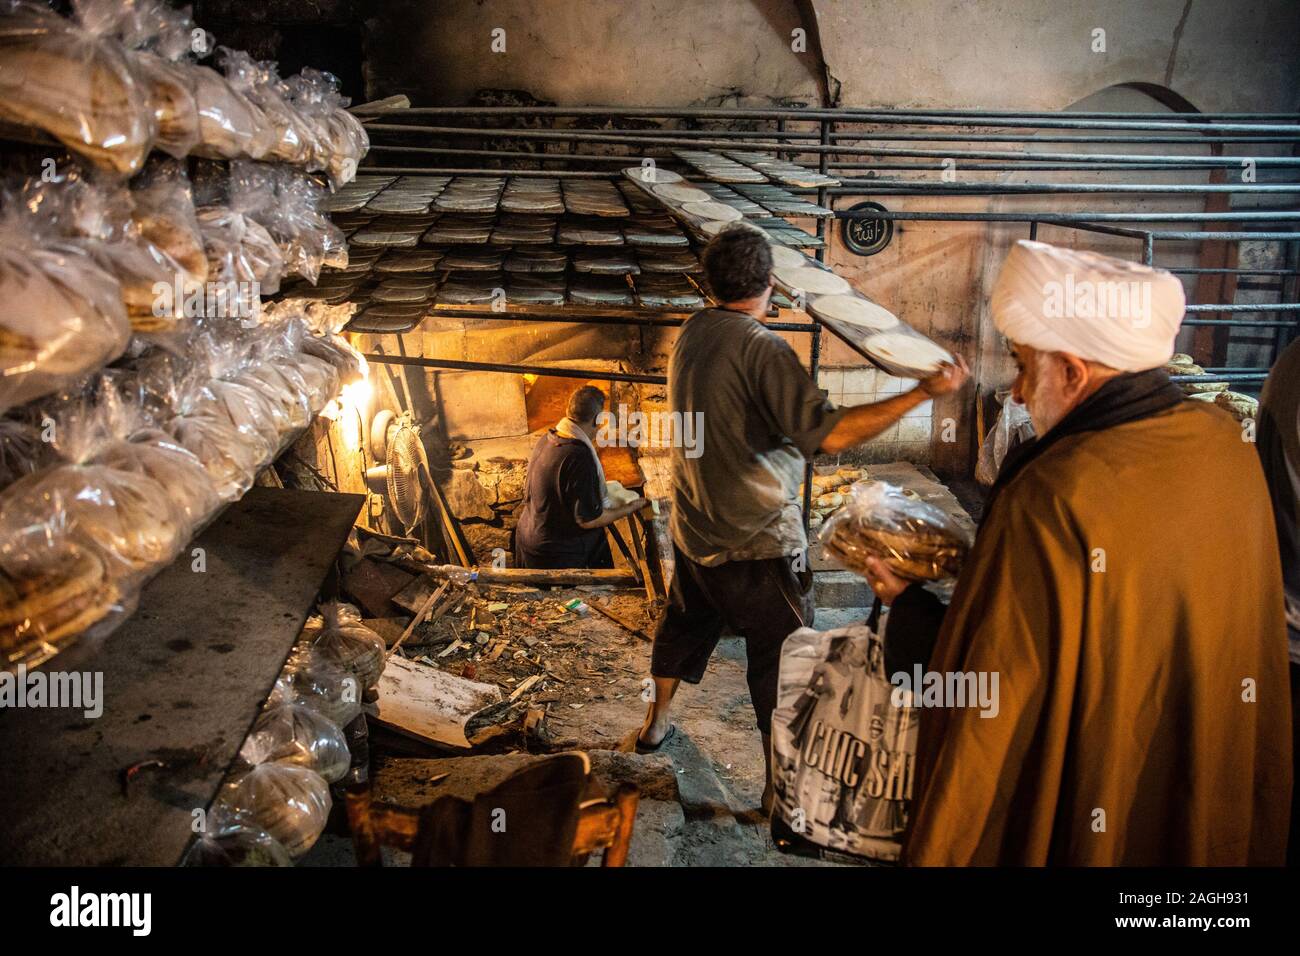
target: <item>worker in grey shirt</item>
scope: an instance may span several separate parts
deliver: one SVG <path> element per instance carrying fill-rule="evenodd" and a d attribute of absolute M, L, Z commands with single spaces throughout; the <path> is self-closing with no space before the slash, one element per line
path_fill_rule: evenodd
<path fill-rule="evenodd" d="M 799 493 L 806 460 L 819 450 L 836 455 L 868 440 L 932 397 L 957 390 L 968 376 L 964 362 L 944 368 L 912 390 L 877 403 L 838 410 L 827 401 L 788 344 L 763 325 L 772 289 L 772 254 L 765 234 L 749 225 L 734 225 L 715 236 L 702 253 L 706 277 L 718 307 L 693 314 L 683 325 L 668 363 L 669 412 L 702 422 L 696 455 L 675 443 L 671 450 L 672 493 L 670 522 L 676 562 L 667 611 L 656 632 L 651 665 L 655 693 L 635 745 L 643 753 L 659 749 L 674 733 L 669 709 L 680 680 L 698 684 L 725 625 L 746 639 L 747 679 L 769 769 L 763 804 L 770 808 L 771 787 L 769 727 L 775 703 L 781 645 L 793 630 L 813 624 L 813 606 Z"/>
<path fill-rule="evenodd" d="M 1262 391 L 1256 434 L 1256 443 L 1270 491 L 1283 573 L 1289 647 L 1294 749 L 1300 755 L 1300 339 L 1296 339 L 1282 354 L 1272 368 Z M 1288 864 L 1294 865 L 1300 857 L 1300 792 L 1293 786 L 1290 842 L 1288 846 Z"/>

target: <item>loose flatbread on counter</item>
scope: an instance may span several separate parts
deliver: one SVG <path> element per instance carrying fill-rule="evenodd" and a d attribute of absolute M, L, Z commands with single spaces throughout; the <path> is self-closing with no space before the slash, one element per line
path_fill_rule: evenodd
<path fill-rule="evenodd" d="M 810 266 L 800 266 L 792 268 L 779 268 L 774 270 L 777 280 L 789 288 L 813 295 L 825 295 L 849 293 L 851 287 L 846 280 L 832 272 Z"/>
<path fill-rule="evenodd" d="M 936 344 L 920 336 L 901 332 L 884 332 L 866 339 L 862 347 L 873 356 L 888 364 L 901 369 L 923 374 L 934 372 L 942 362 L 953 362 L 952 355 Z"/>
<path fill-rule="evenodd" d="M 865 298 L 851 295 L 824 295 L 813 299 L 810 305 L 814 311 L 828 318 L 861 328 L 872 330 L 882 330 L 891 328 L 899 324 L 899 319 L 886 309 Z"/>
<path fill-rule="evenodd" d="M 677 173 L 654 166 L 641 166 L 623 168 L 623 173 L 636 181 L 651 184 L 658 184 L 679 183 L 683 181 L 683 177 Z"/>
<path fill-rule="evenodd" d="M 706 202 L 712 198 L 708 192 L 685 183 L 667 183 L 653 186 L 651 190 L 656 196 L 673 203 L 699 202 Z"/>

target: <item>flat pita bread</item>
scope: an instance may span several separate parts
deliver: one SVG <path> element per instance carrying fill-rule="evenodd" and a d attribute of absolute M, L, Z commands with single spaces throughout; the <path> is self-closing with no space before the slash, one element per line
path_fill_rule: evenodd
<path fill-rule="evenodd" d="M 704 219 L 725 222 L 731 222 L 743 218 L 741 212 L 730 205 L 710 200 L 695 202 L 686 202 L 681 206 L 684 212 Z"/>
<path fill-rule="evenodd" d="M 935 372 L 941 362 L 953 362 L 953 357 L 943 348 L 923 337 L 902 332 L 886 332 L 868 339 L 863 346 L 872 355 L 892 365 L 921 373 Z"/>
<path fill-rule="evenodd" d="M 669 183 L 653 186 L 651 191 L 657 196 L 673 203 L 702 202 L 709 201 L 711 197 L 707 192 L 684 183 Z"/>
<path fill-rule="evenodd" d="M 641 166 L 637 167 L 629 167 L 622 169 L 625 175 L 639 182 L 650 184 L 659 184 L 678 183 L 683 181 L 683 177 L 677 173 L 654 166 Z"/>
<path fill-rule="evenodd" d="M 803 267 L 807 265 L 808 260 L 802 253 L 795 249 L 789 247 L 772 244 L 771 250 L 774 269 L 790 269 Z"/>
<path fill-rule="evenodd" d="M 814 311 L 828 318 L 870 330 L 879 330 L 888 329 L 899 324 L 899 319 L 886 309 L 865 298 L 851 295 L 825 295 L 814 298 L 810 304 Z"/>
<path fill-rule="evenodd" d="M 774 270 L 777 279 L 787 287 L 813 295 L 827 295 L 848 293 L 851 289 L 849 283 L 841 277 L 831 272 L 811 266 L 800 266 L 792 268 L 778 268 Z"/>

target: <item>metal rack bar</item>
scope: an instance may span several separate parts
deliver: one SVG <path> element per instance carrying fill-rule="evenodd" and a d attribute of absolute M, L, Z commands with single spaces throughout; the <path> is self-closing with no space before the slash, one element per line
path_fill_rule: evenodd
<path fill-rule="evenodd" d="M 1300 222 L 1300 212 L 1287 212 L 1127 213 L 1096 212 L 1056 213 L 1045 211 L 1034 211 L 1021 213 L 981 212 L 923 212 L 909 211 L 841 210 L 836 212 L 836 218 L 999 222 L 1021 222 L 1036 221 L 1046 224 L 1072 225 L 1078 223 L 1117 222 L 1213 222 L 1222 221 L 1245 222 Z M 1300 234 L 1284 234 L 1284 238 L 1300 239 Z M 1216 237 L 1220 234 L 1211 233 L 1209 237 Z"/>
<path fill-rule="evenodd" d="M 855 147 L 820 143 L 801 145 L 801 152 L 834 155 L 863 155 L 947 159 L 1005 159 L 1019 157 L 1029 160 L 1071 161 L 1103 166 L 1111 162 L 1140 162 L 1151 165 L 1183 164 L 1196 167 L 1238 167 L 1243 160 L 1250 160 L 1257 167 L 1300 167 L 1300 157 L 1272 156 L 1207 156 L 1127 154 L 1061 153 L 1014 152 L 1009 150 L 919 150 L 888 147 Z M 480 138 L 599 143 L 613 145 L 640 145 L 651 144 L 697 148 L 733 149 L 739 146 L 774 152 L 784 147 L 780 141 L 732 141 L 691 136 L 678 130 L 674 137 L 640 137 L 632 133 L 614 133 L 577 130 L 491 129 L 403 124 L 369 124 L 367 130 L 373 132 L 399 132 L 438 136 L 472 136 Z"/>
<path fill-rule="evenodd" d="M 1300 195 L 1300 183 L 1216 183 L 1212 184 L 1126 183 L 1022 183 L 944 182 L 873 179 L 848 181 L 831 190 L 834 195 L 857 194 L 866 191 L 874 194 L 907 195 L 975 194 L 982 195 L 1027 194 L 1237 194 L 1242 193 Z"/>
<path fill-rule="evenodd" d="M 461 309 L 434 308 L 425 316 L 436 318 L 464 318 L 489 321 L 497 320 L 575 324 L 617 325 L 640 327 L 680 327 L 687 319 L 662 316 L 631 316 L 607 314 L 557 314 L 521 311 L 513 312 L 493 312 L 488 309 Z M 821 327 L 813 323 L 764 322 L 765 327 L 774 331 L 799 332 L 810 332 Z M 369 335 L 402 335 L 410 333 L 399 332 L 385 333 L 365 332 Z"/>
<path fill-rule="evenodd" d="M 1231 304 L 1188 304 L 1185 309 L 1188 313 L 1241 312 L 1246 313 L 1255 312 L 1300 312 L 1300 303 L 1274 303 L 1270 304 L 1262 303 L 1235 303 Z"/>
<path fill-rule="evenodd" d="M 442 359 L 433 359 L 411 356 L 394 356 L 370 353 L 363 355 L 369 363 L 387 365 L 397 365 L 450 370 L 487 371 L 571 378 L 581 378 L 649 384 L 667 384 L 667 376 L 641 373 L 626 373 L 587 369 L 554 367 L 509 363 L 497 363 Z"/>
<path fill-rule="evenodd" d="M 1271 119 L 1300 119 L 1298 114 L 1221 114 L 1121 113 L 1071 114 L 946 110 L 878 110 L 850 108 L 707 108 L 567 106 L 452 106 L 377 108 L 368 111 L 364 105 L 356 110 L 359 115 L 480 116 L 579 117 L 587 116 L 641 118 L 808 120 L 830 119 L 835 121 L 892 125 L 901 124 L 938 126 L 963 125 L 1056 129 L 1116 129 L 1230 132 L 1300 133 L 1300 125 L 1272 123 Z M 995 121 L 982 123 L 975 120 L 986 117 Z M 1198 117 L 1194 120 L 1176 118 L 1180 116 Z"/>
<path fill-rule="evenodd" d="M 1189 326 L 1221 326 L 1244 327 L 1277 328 L 1289 328 L 1300 327 L 1300 318 L 1271 320 L 1237 319 L 1220 319 L 1192 318 L 1183 318 L 1182 325 Z"/>

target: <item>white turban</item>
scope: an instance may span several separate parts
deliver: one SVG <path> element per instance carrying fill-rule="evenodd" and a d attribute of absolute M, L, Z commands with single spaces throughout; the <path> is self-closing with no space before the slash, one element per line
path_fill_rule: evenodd
<path fill-rule="evenodd" d="M 1185 295 L 1181 280 L 1166 271 L 1090 252 L 1066 249 L 1035 241 L 1021 240 L 1012 248 L 994 285 L 991 303 L 995 325 L 1010 341 L 1048 352 L 1065 352 L 1123 371 L 1141 371 L 1164 365 L 1173 355 L 1174 341 L 1185 312 Z"/>

